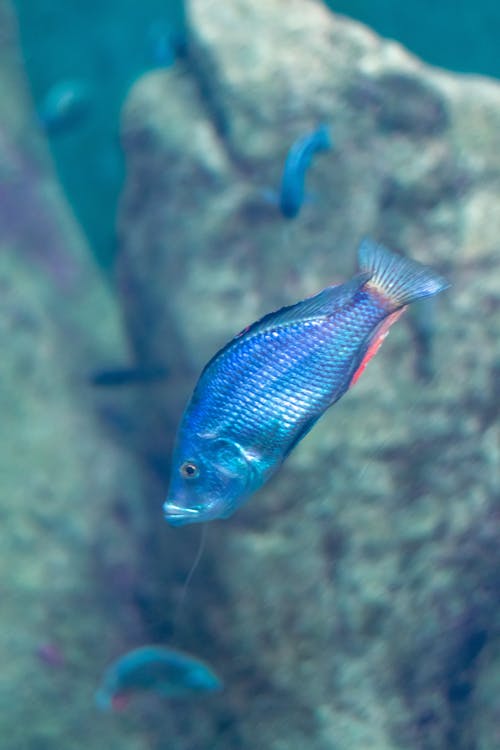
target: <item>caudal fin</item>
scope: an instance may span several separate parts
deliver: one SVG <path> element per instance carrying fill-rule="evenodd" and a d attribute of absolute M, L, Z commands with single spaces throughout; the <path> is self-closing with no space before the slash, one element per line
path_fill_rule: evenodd
<path fill-rule="evenodd" d="M 406 257 L 393 253 L 381 245 L 366 239 L 360 245 L 358 253 L 358 259 L 360 271 L 370 273 L 370 279 L 365 285 L 374 289 L 392 303 L 395 310 L 419 299 L 437 294 L 447 288 L 449 284 L 442 276 L 432 269 Z"/>

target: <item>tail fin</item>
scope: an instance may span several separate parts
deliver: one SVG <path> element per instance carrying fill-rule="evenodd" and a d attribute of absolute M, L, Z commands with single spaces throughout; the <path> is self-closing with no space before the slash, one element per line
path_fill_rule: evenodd
<path fill-rule="evenodd" d="M 394 305 L 394 309 L 400 308 L 416 300 L 436 294 L 447 288 L 449 284 L 442 276 L 432 269 L 406 257 L 398 255 L 388 250 L 383 246 L 365 238 L 359 247 L 358 256 L 360 271 L 370 273 L 370 278 L 366 286 L 373 288 L 386 298 Z"/>

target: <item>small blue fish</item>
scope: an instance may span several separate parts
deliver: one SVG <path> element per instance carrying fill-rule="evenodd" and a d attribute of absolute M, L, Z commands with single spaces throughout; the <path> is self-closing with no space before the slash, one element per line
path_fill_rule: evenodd
<path fill-rule="evenodd" d="M 39 111 L 39 119 L 41 124 L 47 132 L 52 133 L 69 130 L 80 124 L 90 110 L 91 94 L 89 85 L 85 81 L 68 79 L 56 83 L 49 89 L 44 98 Z"/>
<path fill-rule="evenodd" d="M 298 215 L 304 200 L 304 192 L 305 174 L 310 165 L 313 156 L 317 151 L 329 150 L 332 146 L 329 129 L 326 125 L 322 125 L 314 131 L 298 139 L 291 147 L 288 153 L 282 178 L 279 203 L 282 214 L 287 218 L 293 218 Z"/>
<path fill-rule="evenodd" d="M 433 270 L 365 240 L 359 248 L 360 273 L 347 283 L 327 288 L 315 296 L 266 316 L 243 331 L 224 347 L 205 367 L 182 419 L 174 452 L 169 493 L 164 509 L 166 519 L 173 525 L 228 517 L 274 474 L 289 453 L 308 432 L 321 415 L 355 383 L 368 361 L 376 352 L 391 325 L 411 301 L 436 294 L 448 286 L 447 282 Z"/>
<path fill-rule="evenodd" d="M 124 708 L 133 693 L 148 691 L 153 691 L 164 697 L 179 697 L 220 690 L 222 686 L 221 681 L 209 667 L 201 661 L 179 651 L 153 645 L 137 648 L 127 653 L 110 665 L 106 671 L 96 696 L 96 703 L 103 710 Z"/>
<path fill-rule="evenodd" d="M 157 20 L 150 24 L 148 31 L 148 39 L 151 52 L 152 61 L 155 67 L 169 67 L 173 65 L 177 56 L 177 51 L 176 46 L 180 43 L 176 39 L 176 35 L 174 31 L 171 27 L 160 20 Z"/>

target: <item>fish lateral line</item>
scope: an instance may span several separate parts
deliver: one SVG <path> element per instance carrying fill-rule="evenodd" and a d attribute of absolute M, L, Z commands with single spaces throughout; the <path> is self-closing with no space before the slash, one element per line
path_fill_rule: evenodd
<path fill-rule="evenodd" d="M 370 280 L 372 273 L 362 272 L 349 281 L 329 286 L 319 292 L 293 304 L 284 306 L 263 316 L 253 323 L 248 325 L 242 329 L 220 349 L 215 353 L 202 370 L 196 390 L 200 383 L 208 374 L 212 366 L 222 359 L 227 352 L 244 341 L 249 340 L 260 333 L 267 333 L 278 332 L 284 328 L 306 322 L 313 324 L 323 321 L 336 312 L 344 305 L 353 301 L 355 293 L 360 290 L 366 282 Z"/>
<path fill-rule="evenodd" d="M 332 285 L 291 305 L 287 305 L 265 315 L 254 323 L 247 326 L 243 329 L 229 342 L 229 346 L 244 337 L 249 338 L 257 333 L 277 331 L 290 325 L 317 321 L 321 322 L 337 312 L 344 306 L 352 302 L 356 293 L 371 279 L 371 273 L 360 273 L 348 282 Z M 216 358 L 224 351 L 225 347 L 217 353 Z"/>

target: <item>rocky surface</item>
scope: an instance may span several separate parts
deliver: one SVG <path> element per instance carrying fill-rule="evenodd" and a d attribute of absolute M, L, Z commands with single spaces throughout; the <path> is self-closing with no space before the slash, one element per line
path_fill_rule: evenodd
<path fill-rule="evenodd" d="M 137 722 L 122 726 L 98 713 L 93 695 L 108 660 L 145 637 L 135 600 L 145 522 L 140 505 L 142 487 L 134 458 L 115 446 L 97 416 L 97 410 L 108 405 L 89 386 L 88 373 L 106 364 L 124 361 L 128 355 L 117 306 L 90 259 L 90 251 L 58 186 L 47 152 L 38 132 L 18 56 L 15 24 L 8 3 L 0 1 L 0 343 L 2 351 L 0 406 L 1 543 L 0 548 L 1 623 L 0 628 L 0 745 L 11 750 L 39 750 L 51 748 L 106 750 L 114 746 L 136 750 L 147 747 L 143 730 Z"/>
<path fill-rule="evenodd" d="M 190 0 L 192 38 L 188 62 L 169 71 L 150 74 L 135 84 L 124 110 L 123 139 L 128 161 L 128 178 L 121 209 L 120 283 L 130 337 L 138 357 L 166 360 L 173 371 L 170 392 L 145 404 L 156 419 L 148 451 L 170 443 L 185 401 L 203 364 L 231 335 L 262 314 L 352 274 L 358 240 L 368 234 L 444 271 L 453 283 L 450 292 L 400 321 L 358 385 L 314 428 L 274 480 L 229 521 L 210 525 L 206 550 L 187 599 L 179 639 L 189 648 L 209 642 L 213 663 L 228 683 L 225 699 L 213 707 L 214 737 L 206 746 L 300 750 L 457 750 L 494 748 L 499 718 L 490 694 L 498 680 L 498 569 L 499 435 L 498 426 L 500 163 L 500 87 L 487 79 L 455 76 L 426 66 L 395 43 L 382 40 L 360 25 L 332 15 L 314 0 L 233 0 Z M 307 178 L 312 197 L 295 221 L 284 221 L 268 193 L 277 186 L 290 142 L 321 122 L 331 123 L 336 149 L 318 156 Z M 160 602 L 194 542 L 194 529 L 169 532 Z M 192 747 L 189 726 L 178 747 Z"/>

